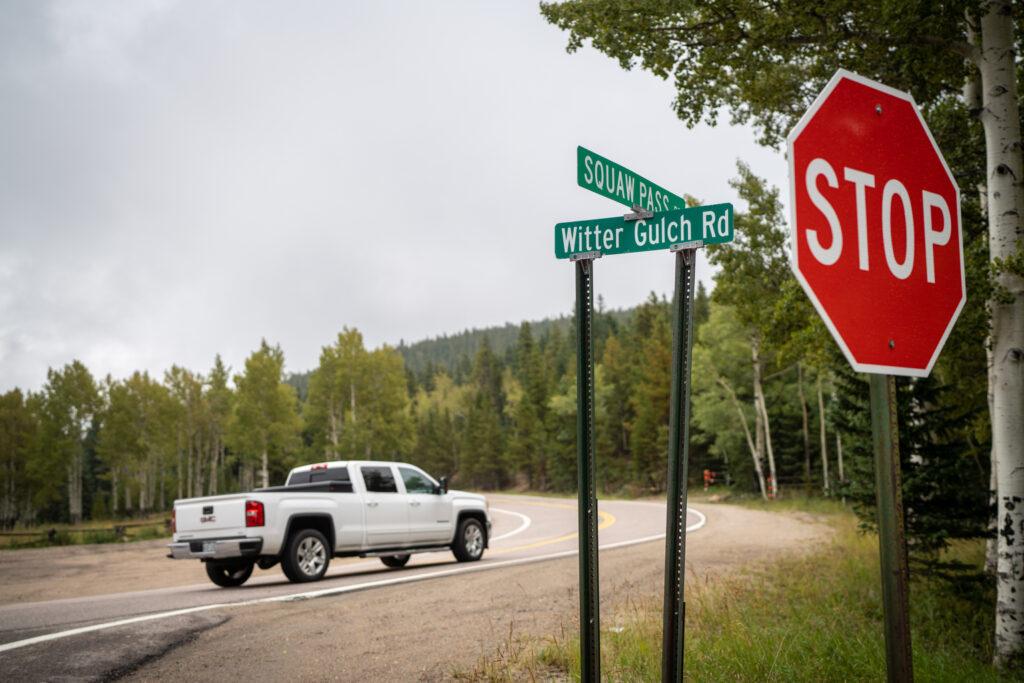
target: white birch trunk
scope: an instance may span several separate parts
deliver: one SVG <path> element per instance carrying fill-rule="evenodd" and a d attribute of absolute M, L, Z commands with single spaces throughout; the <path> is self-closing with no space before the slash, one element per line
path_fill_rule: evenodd
<path fill-rule="evenodd" d="M 68 467 L 68 471 L 69 515 L 71 523 L 76 524 L 80 523 L 83 517 L 82 502 L 82 458 L 81 445 L 77 444 Z"/>
<path fill-rule="evenodd" d="M 159 480 L 158 490 L 159 500 L 159 510 L 163 511 L 167 510 L 166 500 L 165 469 L 157 459 L 157 470 L 159 474 L 158 480 Z"/>
<path fill-rule="evenodd" d="M 205 452 L 204 447 L 203 433 L 201 429 L 197 429 L 195 437 L 195 448 L 196 462 L 194 471 L 195 475 L 195 491 L 197 496 L 202 496 L 204 489 L 204 483 L 205 464 L 203 456 Z"/>
<path fill-rule="evenodd" d="M 264 447 L 261 454 L 261 475 L 262 487 L 269 487 L 268 455 L 267 449 Z"/>
<path fill-rule="evenodd" d="M 727 392 L 740 418 L 746 440 L 753 462 L 758 480 L 760 492 L 764 499 L 768 500 L 766 485 L 760 458 L 760 454 L 752 438 L 745 413 L 732 388 L 723 378 L 719 377 L 718 382 Z"/>
<path fill-rule="evenodd" d="M 332 459 L 336 459 L 338 456 L 339 432 L 338 426 L 341 419 L 336 408 L 334 399 L 332 398 L 329 403 L 328 410 L 328 428 L 329 426 L 327 455 Z"/>
<path fill-rule="evenodd" d="M 112 516 L 117 517 L 119 512 L 119 495 L 118 486 L 119 488 L 118 474 L 119 468 L 113 467 L 111 471 L 111 495 L 112 499 L 111 508 Z"/>
<path fill-rule="evenodd" d="M 993 452 L 997 470 L 998 507 L 997 568 L 997 593 L 994 660 L 997 665 L 1005 665 L 1024 650 L 1024 277 L 1003 268 L 996 279 L 1001 292 L 992 300 L 993 409 L 991 415 Z M 1024 238 L 1024 152 L 1021 145 L 1021 130 L 1016 77 L 1014 25 L 1010 0 L 991 0 L 982 6 L 979 65 L 982 82 L 983 109 L 981 119 L 985 130 L 990 254 L 993 261 L 1009 259 L 1018 254 Z"/>
<path fill-rule="evenodd" d="M 819 424 L 820 446 L 822 466 L 823 488 L 824 495 L 829 496 L 831 492 L 829 473 L 826 426 L 825 419 L 825 410 L 820 371 L 817 380 L 817 398 L 819 414 Z"/>
<path fill-rule="evenodd" d="M 991 575 L 996 575 L 998 562 L 997 523 L 997 513 L 990 519 L 988 529 L 991 535 L 986 542 L 985 571 Z M 998 464 L 994 441 L 990 446 L 990 466 L 989 503 L 992 508 L 998 510 Z M 988 380 L 987 403 L 990 419 L 994 412 L 994 397 L 995 377 L 991 337 L 986 340 L 986 349 Z"/>
<path fill-rule="evenodd" d="M 764 433 L 764 442 L 766 449 L 770 475 L 769 490 L 770 499 L 776 499 L 778 491 L 778 483 L 770 427 L 770 423 L 764 395 L 761 374 L 761 367 L 759 351 L 759 340 L 751 340 L 754 381 L 755 407 L 761 412 Z"/>
<path fill-rule="evenodd" d="M 210 495 L 217 495 L 219 483 L 218 478 L 218 465 L 219 435 L 216 433 L 211 441 L 211 451 L 209 459 L 210 468 L 209 477 L 209 491 Z"/>
<path fill-rule="evenodd" d="M 181 434 L 180 429 L 177 432 L 177 475 L 176 479 L 177 487 L 177 499 L 183 499 L 183 468 L 181 442 Z"/>
<path fill-rule="evenodd" d="M 804 390 L 803 381 L 802 365 L 798 362 L 797 364 L 798 386 L 798 392 L 801 405 L 802 415 L 802 431 L 804 451 L 804 479 L 805 493 L 809 496 L 811 488 L 811 455 L 809 429 L 809 413 Z"/>
<path fill-rule="evenodd" d="M 191 498 L 194 497 L 193 482 L 193 443 L 192 434 L 191 417 L 189 417 L 186 430 L 185 441 L 187 446 L 186 459 L 186 485 L 187 497 Z"/>
<path fill-rule="evenodd" d="M 142 516 L 148 511 L 148 506 L 147 491 L 148 487 L 147 472 L 145 468 L 143 468 L 140 474 L 139 495 L 139 511 Z"/>

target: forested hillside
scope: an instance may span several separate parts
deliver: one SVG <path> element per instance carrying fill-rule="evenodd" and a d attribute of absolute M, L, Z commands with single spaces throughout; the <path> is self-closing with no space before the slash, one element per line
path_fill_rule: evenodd
<path fill-rule="evenodd" d="M 472 360 L 486 340 L 494 354 L 508 364 L 513 358 L 521 324 L 507 323 L 503 325 L 477 329 L 468 329 L 456 334 L 440 336 L 407 344 L 403 340 L 398 343 L 397 350 L 403 357 L 406 371 L 419 381 L 426 381 L 438 371 L 443 371 L 458 382 L 463 382 L 470 376 L 472 369 Z M 557 318 L 529 321 L 533 334 L 540 337 L 548 336 L 557 327 L 561 335 L 568 335 L 573 329 L 572 315 L 564 315 Z M 313 371 L 288 374 L 287 382 L 295 387 L 300 399 L 304 401 L 308 393 L 309 381 Z M 621 324 L 627 322 L 635 309 L 606 311 L 608 315 Z M 605 313 L 602 297 L 598 296 L 596 306 L 600 312 Z"/>

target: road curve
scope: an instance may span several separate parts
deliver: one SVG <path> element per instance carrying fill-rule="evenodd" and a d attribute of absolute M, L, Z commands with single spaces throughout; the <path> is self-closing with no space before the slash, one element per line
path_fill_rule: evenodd
<path fill-rule="evenodd" d="M 96 640 L 106 638 L 105 632 L 129 629 L 137 636 L 151 635 L 158 650 L 162 645 L 165 631 L 172 639 L 183 636 L 171 626 L 178 621 L 195 622 L 199 628 L 222 621 L 226 614 L 246 607 L 372 590 L 385 591 L 391 587 L 477 572 L 492 571 L 572 556 L 577 548 L 575 500 L 502 495 L 489 497 L 494 524 L 491 545 L 481 562 L 460 564 L 447 552 L 415 555 L 404 570 L 388 570 L 376 559 L 335 559 L 325 580 L 314 584 L 291 584 L 285 580 L 278 567 L 257 574 L 244 587 L 224 590 L 207 583 L 13 604 L 0 605 L 0 671 L 19 661 L 38 664 L 52 660 L 74 661 L 76 652 L 90 652 L 85 677 L 110 675 L 110 666 L 123 667 L 125 654 L 115 647 L 106 663 L 96 656 Z M 621 547 L 664 538 L 665 504 L 636 501 L 602 501 L 599 505 L 599 538 L 602 549 Z M 687 523 L 692 532 L 703 526 L 704 516 L 691 509 Z M 33 677 L 46 678 L 45 667 L 29 667 Z"/>

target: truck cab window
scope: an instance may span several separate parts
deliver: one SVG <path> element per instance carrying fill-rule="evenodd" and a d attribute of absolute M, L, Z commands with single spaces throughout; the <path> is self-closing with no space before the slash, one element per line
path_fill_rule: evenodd
<path fill-rule="evenodd" d="M 347 467 L 341 467 L 337 468 L 331 468 L 326 470 L 311 472 L 310 477 L 310 483 L 326 481 L 331 481 L 350 482 L 349 473 Z"/>
<path fill-rule="evenodd" d="M 436 484 L 425 475 L 420 472 L 410 468 L 400 467 L 399 470 L 405 485 L 406 493 L 434 493 Z"/>
<path fill-rule="evenodd" d="M 367 492 L 382 493 L 397 493 L 397 486 L 392 471 L 390 467 L 361 467 L 361 472 Z"/>

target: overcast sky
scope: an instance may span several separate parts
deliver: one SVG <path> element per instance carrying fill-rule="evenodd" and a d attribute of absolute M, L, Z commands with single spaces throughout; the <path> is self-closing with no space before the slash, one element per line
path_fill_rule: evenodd
<path fill-rule="evenodd" d="M 566 54 L 566 35 L 541 19 L 536 2 L 228 2 L 7 0 L 0 12 L 0 389 L 42 387 L 47 369 L 79 358 L 98 376 L 146 369 L 159 375 L 174 362 L 204 372 L 218 351 L 237 370 L 262 337 L 283 346 L 289 371 L 309 370 L 343 325 L 359 327 L 370 346 L 571 312 L 574 293 L 572 267 L 552 256 L 552 229 L 558 221 L 622 214 L 622 207 L 576 186 L 575 148 L 580 143 L 674 190 L 711 202 L 736 201 L 728 182 L 740 157 L 777 186 L 786 182 L 783 156 L 755 145 L 753 131 L 738 127 L 685 129 L 672 112 L 673 86 L 641 71 L 628 72 L 592 49 Z M 614 256 L 597 262 L 595 287 L 611 308 L 635 305 L 651 291 L 670 292 L 673 262 L 666 252 Z"/>

